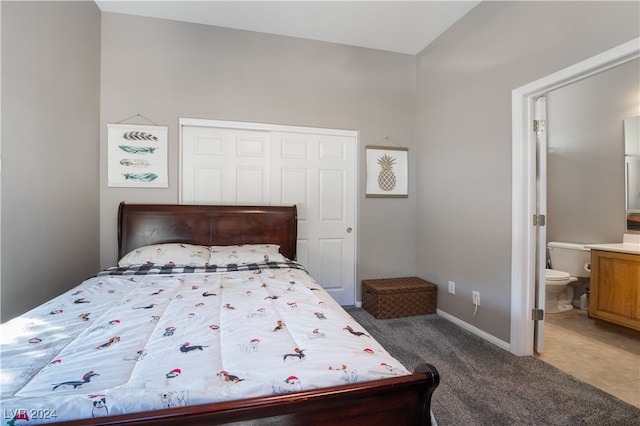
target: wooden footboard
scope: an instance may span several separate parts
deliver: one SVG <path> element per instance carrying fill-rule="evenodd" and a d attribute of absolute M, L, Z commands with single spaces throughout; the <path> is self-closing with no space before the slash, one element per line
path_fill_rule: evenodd
<path fill-rule="evenodd" d="M 88 425 L 208 425 L 213 425 L 261 419 L 268 420 L 267 424 L 296 425 L 348 425 L 361 424 L 369 426 L 378 425 L 431 425 L 430 411 L 432 394 L 439 383 L 439 374 L 433 365 L 423 364 L 411 375 L 329 388 L 227 402 L 169 409 L 68 422 L 64 423 L 71 426 Z"/>

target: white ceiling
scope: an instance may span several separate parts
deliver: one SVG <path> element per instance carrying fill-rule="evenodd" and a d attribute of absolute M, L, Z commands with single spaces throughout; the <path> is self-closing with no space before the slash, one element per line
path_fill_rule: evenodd
<path fill-rule="evenodd" d="M 456 0 L 440 1 L 277 1 L 145 1 L 97 0 L 96 4 L 103 11 L 167 19 L 323 41 L 415 55 L 480 2 Z"/>

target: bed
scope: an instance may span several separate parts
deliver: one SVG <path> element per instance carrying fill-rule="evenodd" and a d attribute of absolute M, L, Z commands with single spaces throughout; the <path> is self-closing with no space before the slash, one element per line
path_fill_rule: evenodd
<path fill-rule="evenodd" d="M 296 260 L 297 220 L 296 206 L 270 207 L 140 204 L 121 203 L 118 212 L 118 264 L 90 278 L 69 291 L 7 323 L 0 329 L 2 366 L 1 399 L 3 422 L 8 425 L 58 423 L 70 425 L 217 424 L 229 423 L 303 425 L 324 424 L 431 425 L 431 397 L 440 380 L 436 367 L 425 363 L 409 373 L 313 280 Z"/>

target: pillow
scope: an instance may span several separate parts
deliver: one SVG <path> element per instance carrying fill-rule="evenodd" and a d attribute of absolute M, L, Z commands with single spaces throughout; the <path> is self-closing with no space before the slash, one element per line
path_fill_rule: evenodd
<path fill-rule="evenodd" d="M 280 246 L 273 244 L 246 244 L 242 245 L 218 246 L 211 246 L 209 263 L 220 267 L 232 264 L 242 265 L 267 261 L 272 262 L 283 262 L 287 260 L 279 251 Z"/>
<path fill-rule="evenodd" d="M 168 264 L 199 267 L 197 266 L 207 266 L 211 252 L 207 246 L 196 245 L 184 243 L 164 243 L 137 248 L 126 255 L 118 262 L 118 266 L 123 267 L 150 263 L 164 265 Z"/>

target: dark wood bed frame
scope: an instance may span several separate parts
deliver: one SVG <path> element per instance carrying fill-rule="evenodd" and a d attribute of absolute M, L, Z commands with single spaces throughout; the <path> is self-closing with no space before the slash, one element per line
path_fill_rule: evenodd
<path fill-rule="evenodd" d="M 432 394 L 439 383 L 439 373 L 431 364 L 422 364 L 411 375 L 281 395 L 167 409 L 68 422 L 67 425 L 210 425 L 264 419 L 266 424 L 291 425 L 431 425 L 430 411 Z M 282 254 L 291 259 L 296 259 L 297 215 L 295 206 L 282 207 L 183 205 L 150 205 L 121 203 L 118 214 L 118 237 L 119 257 L 140 246 L 166 242 L 184 242 L 206 245 L 222 245 L 268 243 L 280 245 Z"/>
<path fill-rule="evenodd" d="M 162 204 L 150 205 L 121 203 L 118 212 L 118 251 L 119 259 L 134 249 L 147 245 L 163 243 L 180 242 L 209 246 L 216 245 L 255 244 L 263 243 L 278 244 L 283 255 L 292 260 L 296 260 L 297 228 L 297 210 L 295 206 L 220 206 L 198 205 L 174 205 Z"/>

